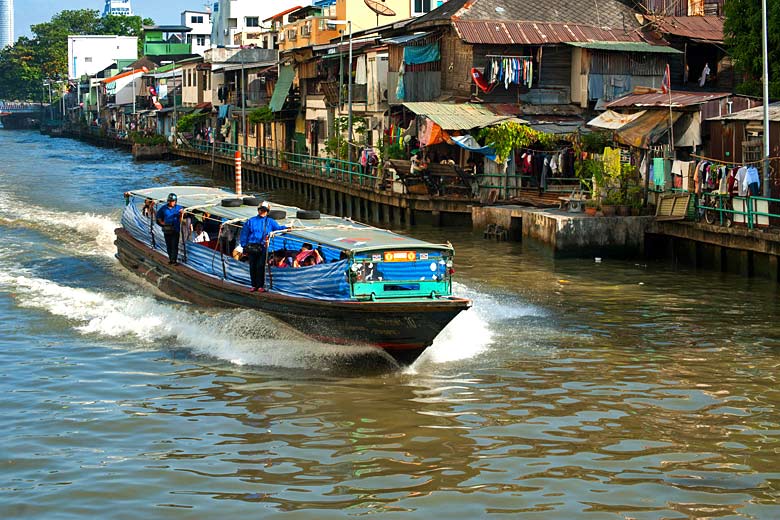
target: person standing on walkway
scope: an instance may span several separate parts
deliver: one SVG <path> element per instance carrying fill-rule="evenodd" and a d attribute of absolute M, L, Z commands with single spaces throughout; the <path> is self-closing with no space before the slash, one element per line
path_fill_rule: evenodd
<path fill-rule="evenodd" d="M 177 204 L 177 195 L 174 193 L 170 193 L 167 198 L 167 204 L 158 210 L 156 216 L 157 222 L 162 228 L 166 244 L 166 247 L 170 265 L 178 265 L 178 252 L 180 228 L 180 216 L 183 208 Z"/>
<path fill-rule="evenodd" d="M 251 284 L 250 292 L 264 292 L 266 251 L 269 234 L 274 231 L 287 229 L 287 227 L 279 224 L 268 216 L 270 206 L 268 202 L 263 202 L 258 208 L 258 215 L 246 221 L 242 229 L 238 246 L 236 250 L 241 254 L 245 249 L 248 256 Z"/>

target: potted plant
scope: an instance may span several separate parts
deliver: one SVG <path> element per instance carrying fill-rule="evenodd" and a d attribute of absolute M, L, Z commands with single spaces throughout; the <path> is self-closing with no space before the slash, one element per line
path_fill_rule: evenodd
<path fill-rule="evenodd" d="M 588 199 L 585 203 L 585 213 L 590 216 L 595 216 L 599 208 L 598 200 L 594 199 Z"/>
<path fill-rule="evenodd" d="M 616 208 L 621 202 L 620 194 L 619 191 L 611 190 L 602 201 L 601 208 L 602 212 L 605 217 L 610 217 L 615 216 L 616 212 Z"/>

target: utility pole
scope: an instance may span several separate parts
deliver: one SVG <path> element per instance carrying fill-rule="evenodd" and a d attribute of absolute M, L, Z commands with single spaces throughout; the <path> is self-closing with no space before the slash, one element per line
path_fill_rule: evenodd
<path fill-rule="evenodd" d="M 763 66 L 763 167 L 763 196 L 767 198 L 771 196 L 770 175 L 770 132 L 769 109 L 769 76 L 768 53 L 768 32 L 767 23 L 768 17 L 767 4 L 767 0 L 762 0 L 762 44 Z"/>

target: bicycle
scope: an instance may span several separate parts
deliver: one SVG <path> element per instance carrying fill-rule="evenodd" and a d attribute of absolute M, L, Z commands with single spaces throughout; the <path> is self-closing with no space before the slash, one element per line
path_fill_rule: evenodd
<path fill-rule="evenodd" d="M 700 207 L 703 212 L 703 216 L 706 223 L 712 225 L 718 224 L 727 227 L 731 227 L 733 223 L 733 203 L 730 195 L 726 195 L 716 192 L 702 194 L 702 201 Z"/>

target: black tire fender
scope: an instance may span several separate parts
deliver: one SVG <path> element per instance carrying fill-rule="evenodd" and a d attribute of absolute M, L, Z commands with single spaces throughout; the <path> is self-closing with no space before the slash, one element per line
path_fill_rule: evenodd
<path fill-rule="evenodd" d="M 243 204 L 243 199 L 239 198 L 229 198 L 225 199 L 221 199 L 221 205 L 224 207 L 239 207 Z"/>
<path fill-rule="evenodd" d="M 282 210 L 270 210 L 268 216 L 273 219 L 279 221 L 277 220 L 282 220 L 286 218 L 287 216 L 286 211 Z"/>
<path fill-rule="evenodd" d="M 243 198 L 243 204 L 249 206 L 255 206 L 255 207 L 260 205 L 262 201 L 259 198 L 251 196 L 248 196 Z"/>
<path fill-rule="evenodd" d="M 311 220 L 320 219 L 320 212 L 316 210 L 298 210 L 296 216 L 298 219 L 305 220 Z"/>

